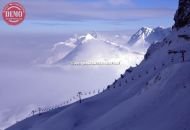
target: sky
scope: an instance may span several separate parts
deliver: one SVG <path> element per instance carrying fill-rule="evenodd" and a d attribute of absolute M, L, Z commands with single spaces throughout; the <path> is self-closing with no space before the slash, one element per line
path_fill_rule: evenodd
<path fill-rule="evenodd" d="M 143 26 L 153 27 L 160 26 L 167 27 L 172 26 L 173 22 L 173 17 L 177 8 L 178 0 L 21 0 L 16 0 L 25 6 L 26 13 L 26 17 L 25 21 L 21 24 L 17 26 L 10 26 L 5 23 L 0 16 L 0 23 L 1 31 L 8 32 L 47 32 L 53 33 L 58 32 L 65 32 L 88 31 L 108 31 L 137 29 Z M 6 3 L 13 1 L 11 0 L 0 0 L 0 10 L 2 10 Z"/>

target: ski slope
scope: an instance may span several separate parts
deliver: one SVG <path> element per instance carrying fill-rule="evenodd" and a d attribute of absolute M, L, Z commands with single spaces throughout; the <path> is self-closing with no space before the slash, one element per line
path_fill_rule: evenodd
<path fill-rule="evenodd" d="M 105 91 L 93 97 L 83 100 L 81 104 L 78 102 L 48 112 L 28 118 L 18 123 L 7 129 L 8 130 L 186 130 L 190 129 L 190 99 L 189 95 L 190 91 L 190 41 L 181 36 L 183 35 L 190 36 L 189 26 L 187 26 L 177 31 L 173 30 L 171 34 L 161 42 L 153 45 L 149 48 L 147 54 L 149 54 L 147 58 L 142 61 L 137 67 L 128 69 L 122 76 Z M 180 53 L 172 54 L 167 53 L 170 49 L 175 51 L 186 50 L 184 63 L 182 57 Z"/>

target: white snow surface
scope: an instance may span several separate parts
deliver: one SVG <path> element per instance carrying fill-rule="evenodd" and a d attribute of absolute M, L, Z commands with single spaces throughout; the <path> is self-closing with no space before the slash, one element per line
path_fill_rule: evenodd
<path fill-rule="evenodd" d="M 171 28 L 156 27 L 156 28 L 143 27 L 137 31 L 134 35 L 132 35 L 128 42 L 128 45 L 132 47 L 133 49 L 142 50 L 146 50 L 150 45 L 163 40 L 163 39 L 171 33 Z"/>
<path fill-rule="evenodd" d="M 64 42 L 60 42 L 55 44 L 51 50 L 51 51 L 48 57 L 45 62 L 45 64 L 52 65 L 57 65 L 55 64 L 64 65 L 71 65 L 72 63 L 87 62 L 95 62 L 93 63 L 100 62 L 105 62 L 103 63 L 110 62 L 115 62 L 119 63 L 128 67 L 133 66 L 141 62 L 146 51 L 137 52 L 133 51 L 134 49 L 132 50 L 126 46 L 122 45 L 121 43 L 117 43 L 113 41 L 111 41 L 105 38 L 100 34 L 95 32 L 91 33 L 88 33 L 84 35 L 74 37 L 69 39 Z"/>
<path fill-rule="evenodd" d="M 161 42 L 156 44 L 153 44 L 149 50 L 150 55 L 147 59 L 142 61 L 140 65 L 134 68 L 131 68 L 132 72 L 130 73 L 126 71 L 123 78 L 119 78 L 115 84 L 110 85 L 110 89 L 105 91 L 102 93 L 90 98 L 82 100 L 82 103 L 77 102 L 67 106 L 63 107 L 38 115 L 26 119 L 18 123 L 7 129 L 8 130 L 190 130 L 190 99 L 189 95 L 190 91 L 190 41 L 178 36 L 179 35 L 190 35 L 189 27 L 184 27 L 178 31 L 174 31 Z M 185 57 L 185 62 L 182 62 L 181 54 L 168 54 L 168 50 L 174 50 L 178 51 L 182 50 L 186 50 Z"/>
<path fill-rule="evenodd" d="M 76 95 L 78 91 L 89 92 L 101 90 L 109 84 L 129 67 L 138 64 L 143 59 L 143 55 L 139 53 L 129 53 L 127 60 L 122 54 L 119 50 L 120 47 L 127 51 L 125 47 L 121 46 L 121 42 L 125 43 L 128 35 L 124 32 L 97 32 L 91 32 L 84 35 L 83 33 L 72 36 L 72 34 L 57 34 L 51 35 L 43 34 L 19 34 L 16 36 L 13 34 L 16 40 L 9 39 L 9 35 L 2 39 L 1 47 L 0 56 L 1 61 L 0 66 L 0 91 L 1 95 L 0 112 L 0 130 L 4 129 L 24 119 L 30 115 L 32 110 L 36 110 L 39 106 L 42 107 L 59 105 Z M 61 64 L 59 68 L 56 63 L 79 45 L 86 48 L 93 47 L 102 54 L 103 54 L 102 50 L 98 50 L 98 47 L 108 47 L 108 50 L 114 52 L 115 55 L 116 63 L 122 59 L 126 64 L 120 65 L 96 65 L 82 66 L 65 66 Z M 110 63 L 114 59 L 107 53 L 107 59 L 109 60 L 103 63 Z M 89 44 L 93 41 L 99 41 L 103 44 L 93 44 Z M 92 51 L 95 53 L 89 52 L 92 55 L 89 59 L 93 58 L 93 55 L 96 56 L 96 51 Z M 82 55 L 85 56 L 82 52 L 78 52 Z M 141 56 L 138 60 L 136 56 Z M 92 82 L 96 82 L 96 84 L 91 84 Z M 87 58 L 85 61 L 90 62 Z M 40 95 L 42 91 L 44 95 Z M 91 96 L 94 94 L 90 94 L 87 96 Z M 113 36 L 118 35 L 116 38 Z M 83 52 L 88 52 L 88 50 L 87 50 Z M 116 59 L 118 56 L 120 59 Z M 57 42 L 62 41 L 64 42 Z"/>

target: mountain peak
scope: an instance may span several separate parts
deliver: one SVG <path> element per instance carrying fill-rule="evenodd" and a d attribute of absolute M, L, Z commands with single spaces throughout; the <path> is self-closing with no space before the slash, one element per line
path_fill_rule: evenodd
<path fill-rule="evenodd" d="M 83 42 L 81 43 L 91 40 L 96 39 L 95 36 L 94 37 L 91 33 L 87 33 L 87 34 L 79 37 L 79 40 Z"/>
<path fill-rule="evenodd" d="M 159 27 L 154 28 L 154 30 L 163 30 L 165 28 L 161 26 L 157 26 Z"/>
<path fill-rule="evenodd" d="M 174 24 L 173 28 L 179 29 L 189 24 L 190 24 L 190 1 L 188 0 L 179 0 L 179 6 L 177 11 L 174 17 L 175 24 Z"/>
<path fill-rule="evenodd" d="M 129 45 L 131 46 L 140 47 L 138 46 L 143 47 L 140 45 L 144 45 L 142 46 L 147 48 L 152 43 L 160 41 L 166 37 L 171 31 L 171 29 L 169 28 L 164 28 L 160 26 L 159 27 L 153 28 L 154 29 L 147 27 L 143 27 L 141 28 L 133 35 L 132 36 L 128 42 Z"/>
<path fill-rule="evenodd" d="M 141 27 L 141 29 L 139 30 L 146 31 L 151 31 L 152 29 L 153 28 L 145 27 Z"/>
<path fill-rule="evenodd" d="M 96 39 L 89 33 L 87 35 L 86 33 L 86 37 L 85 35 L 86 40 Z"/>
<path fill-rule="evenodd" d="M 129 43 L 133 43 L 140 39 L 145 39 L 149 34 L 150 36 L 150 34 L 152 31 L 152 29 L 147 27 L 143 27 L 141 28 L 133 35 L 129 41 Z"/>
<path fill-rule="evenodd" d="M 138 30 L 137 34 L 142 36 L 143 34 L 145 37 L 148 36 L 153 30 L 154 29 L 147 27 L 144 27 L 140 28 L 140 30 Z"/>

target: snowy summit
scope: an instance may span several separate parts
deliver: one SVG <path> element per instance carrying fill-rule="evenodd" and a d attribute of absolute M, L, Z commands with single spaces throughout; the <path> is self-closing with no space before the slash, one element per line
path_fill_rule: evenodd
<path fill-rule="evenodd" d="M 170 28 L 166 28 L 166 29 L 162 27 L 159 27 L 152 29 L 153 28 L 143 27 L 139 30 L 133 35 L 132 36 L 129 40 L 128 43 L 128 45 L 136 48 L 147 48 L 153 43 L 155 43 L 162 40 L 167 36 L 170 34 L 171 30 Z"/>

